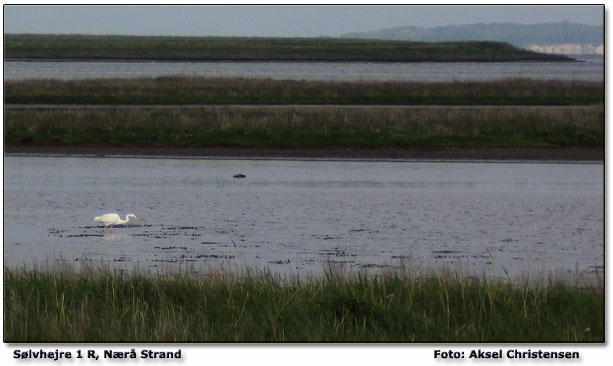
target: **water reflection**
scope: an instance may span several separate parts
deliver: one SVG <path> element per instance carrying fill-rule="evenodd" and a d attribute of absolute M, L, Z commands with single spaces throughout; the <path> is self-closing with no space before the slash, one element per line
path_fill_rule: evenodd
<path fill-rule="evenodd" d="M 103 230 L 101 238 L 105 241 L 109 242 L 113 242 L 124 241 L 127 239 L 127 236 L 125 235 L 107 232 Z"/>

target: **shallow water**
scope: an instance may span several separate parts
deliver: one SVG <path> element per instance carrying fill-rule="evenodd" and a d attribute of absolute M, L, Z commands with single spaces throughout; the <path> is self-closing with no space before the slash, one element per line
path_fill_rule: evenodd
<path fill-rule="evenodd" d="M 190 76 L 262 78 L 292 80 L 333 80 L 342 81 L 365 80 L 434 81 L 462 81 L 475 80 L 479 81 L 518 78 L 600 81 L 604 81 L 604 64 L 602 56 L 571 56 L 586 62 L 514 62 L 492 63 L 434 63 L 430 62 L 408 63 L 329 62 L 146 62 L 30 62 L 8 61 L 4 62 L 4 80 L 50 78 L 67 80 L 74 79 L 103 78 L 126 78 L 153 77 L 173 75 Z"/>
<path fill-rule="evenodd" d="M 220 268 L 266 270 L 280 274 L 319 274 L 330 264 L 352 271 L 365 270 L 372 272 L 414 265 L 423 268 L 454 267 L 485 275 L 518 277 L 530 273 L 602 273 L 604 262 L 604 230 L 603 165 L 588 163 L 566 164 L 534 163 L 321 161 L 173 159 L 9 156 L 5 156 L 4 199 L 4 260 L 6 266 L 29 266 L 42 263 L 105 263 L 127 270 L 155 271 L 171 263 L 193 264 L 197 268 Z M 92 217 L 108 212 L 135 213 L 143 222 L 107 229 L 95 225 Z M 232 178 L 238 172 L 247 175 L 244 179 Z"/>

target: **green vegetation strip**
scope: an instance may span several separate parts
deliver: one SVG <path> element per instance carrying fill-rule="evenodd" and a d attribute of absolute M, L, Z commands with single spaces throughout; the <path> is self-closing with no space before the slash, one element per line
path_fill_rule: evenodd
<path fill-rule="evenodd" d="M 5 108 L 5 145 L 10 146 L 123 146 L 162 147 L 257 147 L 280 148 L 313 147 L 435 147 L 446 146 L 469 147 L 511 147 L 604 146 L 604 109 L 602 105 L 586 106 L 540 107 L 429 108 L 371 107 L 356 108 L 328 106 L 306 107 L 297 106 L 263 107 L 147 108 L 143 107 L 93 109 L 89 108 L 15 109 Z"/>
<path fill-rule="evenodd" d="M 600 82 L 519 79 L 465 82 L 398 82 L 366 81 L 339 82 L 323 81 L 291 81 L 263 79 L 183 77 L 160 77 L 152 79 L 108 79 L 69 81 L 49 80 L 6 81 L 4 85 L 5 103 L 34 104 L 54 103 L 59 104 L 358 104 L 369 105 L 380 104 L 403 105 L 584 105 L 604 102 L 604 84 Z"/>
<path fill-rule="evenodd" d="M 433 61 L 570 61 L 566 56 L 542 54 L 516 48 L 507 43 L 482 41 L 462 42 L 438 42 L 434 43 L 398 41 L 322 38 L 264 38 L 242 37 L 160 37 L 126 36 L 62 35 L 46 35 L 4 34 L 4 58 L 11 59 L 109 60 L 166 60 L 189 61 L 373 61 L 400 62 Z"/>
<path fill-rule="evenodd" d="M 512 285 L 508 283 L 440 276 L 414 278 L 395 274 L 371 277 L 328 274 L 318 279 L 281 281 L 269 275 L 248 276 L 244 278 L 223 274 L 204 277 L 196 277 L 176 274 L 155 276 L 138 274 L 43 272 L 32 270 L 4 270 L 4 342 L 348 342 L 604 342 L 604 288 L 578 287 L 559 285 Z"/>

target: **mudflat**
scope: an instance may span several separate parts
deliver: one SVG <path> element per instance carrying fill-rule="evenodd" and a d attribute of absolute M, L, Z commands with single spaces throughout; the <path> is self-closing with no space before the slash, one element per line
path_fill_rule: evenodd
<path fill-rule="evenodd" d="M 142 156 L 159 157 L 166 156 L 179 157 L 269 159 L 361 159 L 388 160 L 521 160 L 544 161 L 604 161 L 605 152 L 603 147 L 522 148 L 466 148 L 448 147 L 426 148 L 328 148 L 296 148 L 276 149 L 266 148 L 186 147 L 134 147 L 84 146 L 25 146 L 5 146 L 4 150 L 5 154 L 62 155 L 128 156 Z"/>

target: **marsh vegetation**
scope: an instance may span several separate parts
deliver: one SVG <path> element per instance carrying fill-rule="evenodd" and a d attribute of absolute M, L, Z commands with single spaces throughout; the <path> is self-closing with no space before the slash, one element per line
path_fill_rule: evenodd
<path fill-rule="evenodd" d="M 307 279 L 292 278 L 283 280 L 265 273 L 240 275 L 223 273 L 197 276 L 177 273 L 168 275 L 124 274 L 98 270 L 81 273 L 72 271 L 4 270 L 4 340 L 10 342 L 325 342 L 604 342 L 604 285 L 578 286 L 558 285 L 554 281 L 544 284 L 493 282 L 473 277 L 463 278 L 448 274 L 422 276 L 394 273 L 379 276 L 349 275 L 329 270 L 323 277 Z"/>
<path fill-rule="evenodd" d="M 212 147 L 210 146 L 287 148 L 298 147 L 399 147 L 416 146 L 501 147 L 604 146 L 604 111 L 601 105 L 589 106 L 509 108 L 443 108 L 425 109 L 376 107 L 360 108 L 345 108 L 332 106 L 312 107 L 291 106 L 285 107 L 270 107 L 150 108 L 142 107 L 126 108 L 82 109 L 77 108 L 37 110 L 27 109 L 5 110 L 5 141 L 6 145 L 68 146 Z"/>
<path fill-rule="evenodd" d="M 5 103 L 32 104 L 52 103 L 73 104 L 339 104 L 372 105 L 382 104 L 397 105 L 583 105 L 604 103 L 604 86 L 603 82 L 516 79 L 489 81 L 455 82 L 412 82 L 368 81 L 335 82 L 331 81 L 304 81 L 234 78 L 172 77 L 157 78 L 78 80 L 71 81 L 43 80 L 7 81 L 4 89 Z"/>
<path fill-rule="evenodd" d="M 512 80 L 491 82 L 347 82 L 281 81 L 266 79 L 245 79 L 164 77 L 155 79 L 66 81 L 39 80 L 5 82 L 5 133 L 5 144 L 11 145 L 202 147 L 206 146 L 291 148 L 296 147 L 397 147 L 418 146 L 503 147 L 604 146 L 604 115 L 602 82 Z M 72 106 L 46 107 L 40 104 L 66 104 Z M 426 104 L 432 108 L 418 108 Z"/>
<path fill-rule="evenodd" d="M 402 62 L 431 61 L 451 62 L 458 61 L 570 61 L 567 56 L 542 54 L 517 48 L 507 43 L 483 41 L 451 42 L 418 42 L 327 38 L 270 38 L 248 37 L 205 37 L 127 36 L 61 35 L 27 34 L 6 34 L 4 38 L 4 57 L 9 59 L 108 60 L 243 61 L 355 61 Z"/>

